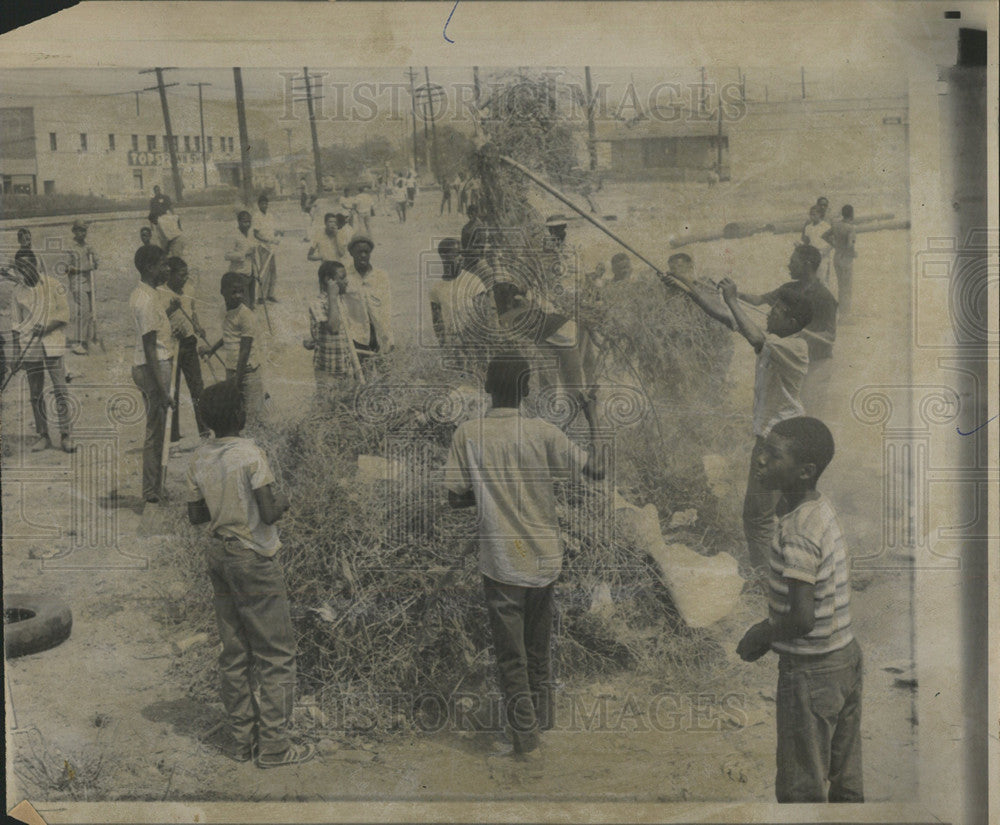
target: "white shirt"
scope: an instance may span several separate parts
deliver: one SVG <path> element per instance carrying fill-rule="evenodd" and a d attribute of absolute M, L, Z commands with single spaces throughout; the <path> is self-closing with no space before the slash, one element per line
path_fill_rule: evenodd
<path fill-rule="evenodd" d="M 481 573 L 496 581 L 526 587 L 543 587 L 555 580 L 561 569 L 562 547 L 555 507 L 554 481 L 578 476 L 587 462 L 587 454 L 570 440 L 558 427 L 542 419 L 524 417 L 514 408 L 490 409 L 483 418 L 463 422 L 455 431 L 445 470 L 445 484 L 448 490 L 461 494 L 473 491 L 477 502 L 480 547 L 479 568 Z"/>
<path fill-rule="evenodd" d="M 18 328 L 21 347 L 25 345 L 30 334 L 30 328 L 38 324 L 45 326 L 57 320 L 61 320 L 68 324 L 70 319 L 70 315 L 65 286 L 46 276 L 39 274 L 38 284 L 33 288 L 22 284 L 17 286 L 14 292 L 14 299 L 18 323 L 14 326 Z M 53 357 L 63 355 L 66 348 L 65 326 L 61 326 L 33 343 L 27 358 Z"/>
<path fill-rule="evenodd" d="M 146 357 L 142 339 L 146 333 L 156 331 L 156 351 L 158 360 L 165 360 L 171 357 L 170 343 L 172 334 L 169 320 L 160 293 L 150 285 L 140 282 L 130 295 L 129 304 L 137 335 L 137 341 L 134 356 L 134 365 L 139 366 L 146 364 Z"/>
<path fill-rule="evenodd" d="M 814 225 L 811 221 L 804 226 L 803 233 L 809 241 L 810 245 L 818 249 L 822 255 L 828 254 L 831 249 L 830 244 L 822 238 L 823 234 L 830 230 L 831 226 L 827 221 L 822 220 Z"/>
<path fill-rule="evenodd" d="M 384 352 L 394 344 L 391 328 L 391 300 L 388 274 L 383 270 L 374 267 L 363 277 L 359 275 L 352 261 L 347 267 L 347 288 L 342 298 L 346 314 L 345 323 L 348 333 L 356 343 L 366 346 L 370 343 L 370 325 L 374 328 L 380 351 Z"/>
<path fill-rule="evenodd" d="M 459 336 L 470 327 L 477 324 L 475 304 L 477 297 L 485 292 L 485 286 L 480 278 L 470 271 L 462 269 L 454 279 L 448 280 L 442 279 L 432 285 L 429 297 L 431 303 L 440 305 L 442 322 L 446 336 Z"/>
<path fill-rule="evenodd" d="M 236 537 L 244 547 L 267 557 L 273 557 L 281 545 L 276 525 L 266 525 L 261 520 L 254 490 L 263 488 L 275 481 L 265 454 L 252 439 L 240 437 L 211 438 L 200 445 L 192 458 L 187 475 L 190 502 L 205 501 L 211 515 L 209 530 L 214 535 Z"/>
<path fill-rule="evenodd" d="M 250 275 L 252 271 L 252 257 L 255 253 L 256 243 L 251 230 L 245 235 L 237 229 L 234 233 L 230 248 L 225 257 L 229 264 L 229 271 L 246 275 Z"/>
<path fill-rule="evenodd" d="M 801 387 L 809 365 L 807 341 L 795 335 L 782 338 L 770 333 L 765 336 L 765 343 L 757 356 L 754 388 L 753 431 L 756 436 L 766 437 L 774 425 L 782 420 L 803 415 L 804 411 L 800 398 Z"/>
<path fill-rule="evenodd" d="M 253 214 L 250 234 L 259 233 L 264 243 L 277 243 L 277 237 L 273 217 L 270 212 L 264 213 L 258 209 Z"/>

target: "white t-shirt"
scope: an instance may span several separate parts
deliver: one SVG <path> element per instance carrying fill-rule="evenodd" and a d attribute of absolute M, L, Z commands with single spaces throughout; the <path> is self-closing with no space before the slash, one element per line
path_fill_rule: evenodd
<path fill-rule="evenodd" d="M 443 325 L 447 336 L 457 336 L 477 324 L 475 305 L 476 298 L 485 292 L 485 287 L 481 279 L 470 271 L 463 269 L 454 279 L 448 280 L 442 279 L 432 285 L 429 297 L 432 304 L 436 303 L 440 306 Z"/>
<path fill-rule="evenodd" d="M 252 439 L 240 437 L 211 438 L 200 445 L 192 458 L 187 475 L 190 502 L 205 501 L 211 515 L 209 530 L 214 535 L 236 537 L 245 548 L 253 550 L 263 556 L 272 558 L 280 547 L 277 526 L 263 524 L 253 490 L 265 487 L 275 481 L 265 454 Z"/>
<path fill-rule="evenodd" d="M 767 334 L 761 350 L 757 355 L 754 392 L 753 431 L 756 436 L 766 437 L 776 422 L 805 414 L 800 398 L 801 386 L 809 366 L 808 343 L 797 335 L 782 338 L 773 334 Z"/>
<path fill-rule="evenodd" d="M 136 330 L 137 340 L 134 356 L 134 364 L 140 366 L 147 363 L 142 338 L 146 333 L 156 331 L 156 351 L 158 360 L 168 359 L 171 354 L 171 326 L 163 303 L 162 296 L 155 288 L 141 281 L 130 295 L 129 304 Z"/>
<path fill-rule="evenodd" d="M 252 222 L 251 235 L 258 232 L 264 242 L 273 243 L 277 238 L 273 216 L 270 212 L 266 213 L 262 212 L 258 209 L 254 213 L 252 217 Z"/>
<path fill-rule="evenodd" d="M 573 443 L 558 427 L 540 418 L 525 418 L 514 408 L 490 409 L 483 418 L 463 422 L 455 432 L 445 470 L 446 489 L 459 494 L 473 491 L 477 502 L 480 551 L 479 568 L 481 573 L 498 582 L 527 587 L 544 587 L 556 579 L 561 569 L 562 547 L 555 507 L 554 481 L 578 476 L 587 462 L 587 453 Z"/>

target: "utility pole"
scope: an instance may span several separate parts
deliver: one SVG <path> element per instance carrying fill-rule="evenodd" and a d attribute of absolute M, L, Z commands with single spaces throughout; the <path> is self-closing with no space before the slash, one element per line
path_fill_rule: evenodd
<path fill-rule="evenodd" d="M 706 71 L 705 67 L 701 67 L 701 85 L 699 99 L 699 112 L 704 114 L 706 107 Z"/>
<path fill-rule="evenodd" d="M 241 68 L 233 67 L 239 136 L 241 161 L 243 197 L 244 205 L 249 205 L 252 200 L 253 187 L 252 172 L 249 155 L 249 139 L 246 120 L 244 96 Z"/>
<path fill-rule="evenodd" d="M 155 90 L 159 92 L 171 166 L 174 194 L 177 203 L 181 203 L 183 199 L 182 190 L 182 183 L 177 159 L 176 144 L 173 136 L 166 93 L 166 87 L 180 85 L 176 83 L 164 84 L 163 79 L 163 72 L 174 69 L 171 67 L 158 67 L 151 69 L 141 70 L 139 74 L 155 73 L 158 85 L 142 90 L 147 91 Z"/>
<path fill-rule="evenodd" d="M 432 152 L 433 163 L 432 164 L 432 174 L 436 180 L 439 176 L 439 165 L 438 147 L 436 133 L 436 126 L 434 112 L 435 88 L 431 86 L 429 75 L 429 68 L 425 66 L 425 79 L 427 91 L 427 104 L 429 108 L 431 128 Z"/>
<path fill-rule="evenodd" d="M 478 66 L 473 66 L 473 78 L 475 102 L 478 108 L 480 103 L 481 93 L 479 70 Z"/>
<path fill-rule="evenodd" d="M 801 67 L 800 71 L 801 73 L 801 95 L 802 99 L 806 99 L 806 93 L 805 78 L 804 67 Z"/>
<path fill-rule="evenodd" d="M 723 113 L 721 97 L 721 92 L 718 99 L 718 124 L 716 141 L 717 145 L 717 171 L 720 181 L 722 178 L 723 150 Z"/>
<path fill-rule="evenodd" d="M 408 75 L 410 83 L 412 116 L 413 120 L 412 127 L 413 157 L 413 164 L 415 170 L 417 166 L 417 139 L 416 116 L 416 101 L 414 85 L 415 73 L 411 66 L 408 70 Z"/>
<path fill-rule="evenodd" d="M 208 188 L 207 169 L 206 140 L 204 124 L 203 108 L 202 87 L 213 85 L 210 83 L 202 82 L 196 83 L 188 83 L 187 86 L 194 86 L 198 87 L 199 103 L 200 135 L 200 141 L 203 166 L 203 180 L 205 188 Z"/>
<path fill-rule="evenodd" d="M 591 70 L 589 66 L 585 66 L 585 73 L 586 107 L 588 130 L 588 141 L 589 167 L 591 171 L 596 171 L 597 167 L 596 136 L 596 129 L 594 115 L 594 102 L 592 88 Z"/>
<path fill-rule="evenodd" d="M 314 166 L 314 172 L 318 194 L 323 192 L 323 184 L 322 163 L 317 132 L 314 101 L 322 98 L 322 95 L 315 94 L 313 88 L 314 78 L 310 77 L 307 66 L 303 68 L 303 78 L 295 78 L 293 82 L 300 82 L 304 85 L 299 89 L 292 89 L 296 93 L 304 93 L 305 97 L 293 98 L 293 103 L 305 100 L 307 105 L 310 127 Z M 289 135 L 289 147 L 290 145 L 290 130 L 285 130 Z"/>

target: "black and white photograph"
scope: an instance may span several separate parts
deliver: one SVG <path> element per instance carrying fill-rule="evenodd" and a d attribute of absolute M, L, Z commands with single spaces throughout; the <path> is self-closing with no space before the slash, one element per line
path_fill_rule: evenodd
<path fill-rule="evenodd" d="M 0 360 L 6 811 L 22 822 L 996 822 L 998 797 L 996 708 L 998 263 L 996 194 L 997 30 L 986 3 L 84 3 L 0 37 Z"/>

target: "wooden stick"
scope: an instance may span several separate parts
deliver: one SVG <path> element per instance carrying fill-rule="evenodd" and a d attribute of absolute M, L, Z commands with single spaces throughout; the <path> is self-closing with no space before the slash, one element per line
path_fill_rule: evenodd
<path fill-rule="evenodd" d="M 339 286 L 331 279 L 327 284 L 328 310 L 328 325 L 332 319 L 334 312 L 336 312 L 338 324 L 339 334 L 343 339 L 347 348 L 355 378 L 363 385 L 366 381 L 354 343 L 347 330 L 339 298 Z"/>
<path fill-rule="evenodd" d="M 677 282 L 679 286 L 688 292 L 693 292 L 694 288 L 688 279 L 677 274 L 667 273 L 629 244 L 601 221 L 573 203 L 568 197 L 532 172 L 521 164 L 506 156 L 501 155 L 500 160 L 523 174 L 565 205 L 610 237 L 627 250 L 651 267 L 659 275 L 668 277 Z"/>
<path fill-rule="evenodd" d="M 170 432 L 172 424 L 174 410 L 173 403 L 177 403 L 175 398 L 172 404 L 168 407 L 164 430 L 163 445 L 161 455 L 161 465 L 160 490 L 161 496 L 165 496 L 166 488 L 166 480 L 170 446 Z M 178 365 L 178 344 L 175 339 L 173 351 L 171 378 L 168 388 L 168 392 L 175 382 L 177 377 Z"/>
<path fill-rule="evenodd" d="M 273 330 L 270 319 L 267 304 L 267 296 L 263 295 L 264 289 L 261 273 L 266 270 L 274 254 L 273 250 L 269 250 L 263 266 L 258 264 L 258 258 L 256 254 L 253 257 L 253 264 L 257 271 L 255 277 L 260 293 L 258 297 L 263 306 L 269 333 L 273 334 Z"/>

